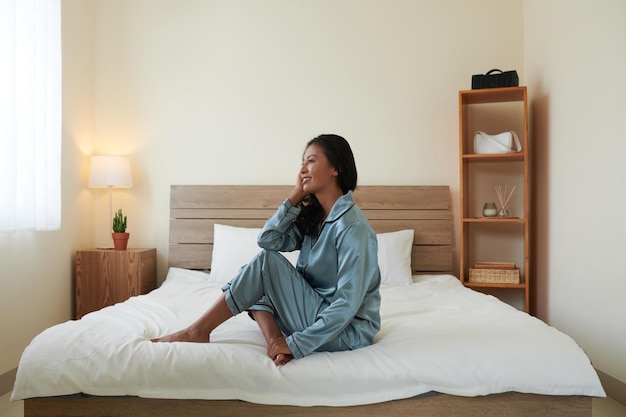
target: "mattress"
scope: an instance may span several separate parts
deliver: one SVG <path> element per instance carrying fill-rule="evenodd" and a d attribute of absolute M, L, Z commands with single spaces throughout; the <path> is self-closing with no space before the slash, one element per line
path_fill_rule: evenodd
<path fill-rule="evenodd" d="M 184 328 L 203 313 L 221 293 L 220 284 L 210 283 L 209 274 L 171 267 L 162 286 L 150 293 L 49 328 L 34 338 L 21 357 L 12 396 L 13 400 L 84 393 L 99 396 L 137 396 L 149 398 L 190 399 L 235 399 L 264 404 L 308 406 L 345 406 L 383 402 L 436 392 L 462 396 L 478 396 L 512 391 L 550 395 L 606 396 L 588 357 L 572 338 L 547 324 L 492 297 L 466 288 L 452 275 L 414 275 L 411 285 L 381 286 L 381 329 L 372 346 L 352 351 L 314 354 L 277 367 L 266 354 L 266 344 L 258 326 L 245 313 L 232 318 L 212 332 L 211 343 L 152 343 L 150 339 Z"/>

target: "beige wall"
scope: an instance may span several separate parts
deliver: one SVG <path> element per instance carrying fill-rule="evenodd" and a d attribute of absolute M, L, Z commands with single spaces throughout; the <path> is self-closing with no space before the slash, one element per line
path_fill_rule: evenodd
<path fill-rule="evenodd" d="M 546 26 L 535 2 L 525 9 L 523 1 L 477 0 L 348 0 L 340 1 L 146 0 L 64 0 L 64 30 L 81 33 L 64 40 L 65 99 L 64 162 L 64 217 L 62 242 L 34 252 L 32 245 L 43 246 L 44 234 L 32 234 L 17 242 L 0 235 L 0 248 L 13 250 L 13 257 L 0 250 L 1 265 L 8 265 L 9 274 L 0 284 L 8 302 L 0 304 L 0 316 L 21 317 L 12 324 L 0 322 L 0 332 L 15 335 L 15 342 L 2 347 L 0 374 L 14 367 L 23 347 L 43 326 L 70 318 L 71 266 L 72 251 L 107 241 L 108 195 L 104 192 L 84 188 L 87 156 L 92 153 L 129 154 L 136 187 L 114 193 L 114 208 L 121 207 L 128 213 L 131 246 L 158 247 L 160 281 L 166 274 L 169 185 L 174 184 L 290 184 L 294 178 L 305 142 L 318 133 L 335 132 L 348 137 L 356 154 L 361 184 L 448 184 L 452 187 L 454 209 L 458 214 L 458 90 L 469 88 L 471 75 L 496 67 L 517 70 L 524 85 L 525 61 L 537 62 L 528 45 L 536 42 L 526 33 L 536 28 L 524 24 L 524 16 Z M 582 287 L 588 278 L 574 274 L 576 282 L 560 282 L 558 291 L 541 294 L 542 313 L 559 319 L 556 323 L 575 334 L 578 342 L 593 352 L 594 364 L 612 358 L 611 348 L 586 335 L 593 330 L 608 337 L 614 332 L 597 324 L 608 319 L 596 308 L 604 304 L 571 303 L 571 286 Z M 28 314 L 35 289 L 51 282 L 58 293 L 37 301 L 43 316 L 39 322 Z M 565 318 L 583 305 L 585 321 L 568 322 Z M 32 265 L 47 272 L 31 275 L 26 265 L 31 258 L 44 260 Z M 538 65 L 527 65 L 536 81 L 541 71 Z M 619 374 L 608 372 L 626 381 L 623 365 Z M 574 54 L 577 45 L 560 45 Z M 63 265 L 51 267 L 51 259 Z M 589 71 L 599 68 L 589 63 Z M 545 270 L 546 257 L 539 269 Z"/>
<path fill-rule="evenodd" d="M 359 164 L 360 184 L 451 184 L 456 206 L 458 197 L 457 90 L 470 87 L 471 74 L 485 71 L 489 67 L 522 68 L 522 1 L 510 2 L 505 8 L 493 7 L 498 1 L 333 1 L 311 2 L 261 1 L 106 1 L 96 2 L 96 99 L 95 144 L 97 152 L 131 153 L 137 186 L 129 192 L 116 194 L 117 201 L 128 208 L 132 245 L 158 246 L 160 278 L 165 274 L 169 185 L 183 183 L 244 184 L 290 184 L 294 179 L 306 141 L 321 132 L 341 133 L 351 141 Z M 101 194 L 95 219 L 106 218 L 106 195 Z M 484 18 L 495 22 L 491 28 L 476 29 L 475 22 Z"/>
<path fill-rule="evenodd" d="M 532 95 L 536 172 L 536 247 L 539 278 L 538 295 L 539 315 L 556 327 L 572 336 L 591 357 L 595 367 L 622 381 L 626 381 L 626 270 L 623 263 L 626 246 L 626 218 L 621 214 L 626 206 L 626 135 L 624 131 L 624 118 L 626 114 L 626 48 L 626 3 L 622 0 L 549 0 L 525 0 L 524 30 L 526 79 Z"/>

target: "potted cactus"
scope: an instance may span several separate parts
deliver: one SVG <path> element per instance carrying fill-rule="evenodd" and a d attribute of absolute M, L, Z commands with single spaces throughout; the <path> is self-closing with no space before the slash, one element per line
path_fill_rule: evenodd
<path fill-rule="evenodd" d="M 115 250 L 126 250 L 129 237 L 129 233 L 126 232 L 127 224 L 127 217 L 123 215 L 122 211 L 120 208 L 115 214 L 113 218 L 112 227 L 113 231 L 112 236 Z"/>

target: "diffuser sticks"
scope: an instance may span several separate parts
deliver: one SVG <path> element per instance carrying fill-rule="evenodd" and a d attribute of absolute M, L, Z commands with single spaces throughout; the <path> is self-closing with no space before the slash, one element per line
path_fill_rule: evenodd
<path fill-rule="evenodd" d="M 501 207 L 499 214 L 500 217 L 509 217 L 509 210 L 506 208 L 509 201 L 515 190 L 516 186 L 513 186 L 509 192 L 508 185 L 505 185 L 503 190 L 501 185 L 495 185 L 495 191 Z"/>

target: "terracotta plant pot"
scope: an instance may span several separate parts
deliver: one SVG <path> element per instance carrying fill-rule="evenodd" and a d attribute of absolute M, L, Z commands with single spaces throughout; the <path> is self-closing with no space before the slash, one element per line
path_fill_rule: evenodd
<path fill-rule="evenodd" d="M 112 233 L 112 236 L 114 244 L 114 249 L 117 250 L 126 250 L 127 248 L 128 241 L 129 237 L 129 233 Z"/>

